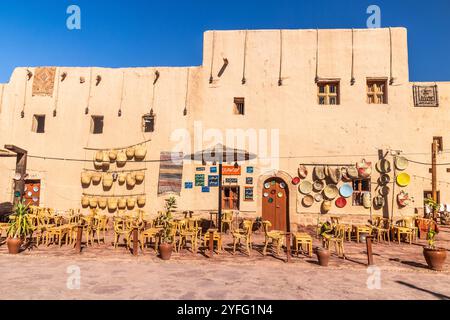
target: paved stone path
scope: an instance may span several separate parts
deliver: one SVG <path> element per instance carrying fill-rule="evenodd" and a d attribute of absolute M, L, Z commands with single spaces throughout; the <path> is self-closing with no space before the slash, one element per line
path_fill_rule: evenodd
<path fill-rule="evenodd" d="M 259 253 L 260 245 L 249 258 L 240 253 L 234 256 L 227 252 L 210 259 L 201 254 L 193 254 L 186 250 L 174 255 L 170 261 L 161 261 L 151 249 L 135 258 L 122 247 L 114 251 L 108 243 L 86 248 L 80 256 L 70 247 L 43 246 L 17 255 L 8 255 L 6 245 L 0 246 L 0 298 L 5 299 L 409 299 L 450 299 L 450 271 L 447 263 L 444 272 L 437 272 L 427 269 L 422 253 L 423 240 L 416 244 L 374 244 L 375 262 L 379 269 L 373 269 L 368 273 L 364 244 L 346 243 L 345 247 L 348 260 L 342 260 L 333 255 L 328 268 L 318 266 L 316 257 L 293 257 L 291 264 L 270 256 L 264 257 Z M 439 236 L 439 245 L 449 249 L 450 229 L 444 229 Z M 79 290 L 75 280 L 76 270 L 80 271 Z M 261 243 L 261 235 L 255 237 L 255 244 Z M 380 288 L 374 280 L 379 272 Z"/>

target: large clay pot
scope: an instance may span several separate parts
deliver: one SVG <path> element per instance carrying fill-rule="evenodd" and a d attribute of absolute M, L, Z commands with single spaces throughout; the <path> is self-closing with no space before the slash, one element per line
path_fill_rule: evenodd
<path fill-rule="evenodd" d="M 424 247 L 423 253 L 426 261 L 429 267 L 434 270 L 438 271 L 442 271 L 446 258 L 447 252 L 446 254 L 446 249 L 442 248 L 430 248 Z"/>
<path fill-rule="evenodd" d="M 22 242 L 23 241 L 19 238 L 8 238 L 7 240 L 7 244 L 8 250 L 10 254 L 17 254 L 19 253 Z"/>
<path fill-rule="evenodd" d="M 164 243 L 163 243 L 159 245 L 160 256 L 162 260 L 169 260 L 171 257 L 173 246 L 172 244 Z"/>
<path fill-rule="evenodd" d="M 322 248 L 317 248 L 316 250 L 316 254 L 318 258 L 319 265 L 322 266 L 328 266 L 330 254 L 330 252 L 328 249 Z"/>

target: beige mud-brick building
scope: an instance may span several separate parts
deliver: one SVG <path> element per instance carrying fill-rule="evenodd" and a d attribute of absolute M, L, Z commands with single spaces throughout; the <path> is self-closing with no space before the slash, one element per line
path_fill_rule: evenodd
<path fill-rule="evenodd" d="M 383 29 L 319 30 L 208 31 L 204 35 L 203 64 L 197 67 L 160 67 L 115 69 L 101 68 L 49 67 L 45 68 L 25 67 L 15 69 L 9 82 L 1 86 L 0 121 L 0 145 L 14 144 L 28 151 L 28 186 L 40 188 L 38 194 L 32 193 L 30 198 L 38 201 L 40 205 L 62 210 L 81 207 L 82 194 L 113 198 L 146 194 L 145 211 L 156 214 L 162 207 L 167 194 L 158 194 L 161 152 L 194 151 L 195 144 L 205 148 L 216 143 L 212 137 L 223 134 L 225 145 L 231 142 L 225 139 L 227 129 L 242 129 L 246 136 L 246 148 L 256 152 L 260 158 L 240 165 L 240 174 L 224 176 L 224 206 L 238 207 L 242 214 L 277 219 L 276 215 L 284 215 L 282 224 L 315 224 L 321 205 L 320 201 L 307 208 L 303 203 L 304 196 L 292 181 L 298 174 L 298 166 L 305 163 L 309 172 L 306 180 L 313 182 L 312 174 L 314 164 L 344 165 L 357 163 L 363 159 L 372 163 L 372 176 L 364 181 L 347 182 L 357 189 L 344 208 L 337 208 L 334 201 L 328 215 L 341 215 L 352 221 L 366 221 L 370 215 L 408 216 L 423 206 L 424 193 L 431 190 L 430 157 L 432 137 L 440 137 L 443 151 L 438 157 L 438 163 L 450 162 L 445 148 L 449 137 L 450 83 L 413 83 L 409 81 L 408 66 L 407 31 L 403 28 Z M 210 163 L 205 166 L 196 162 L 168 168 L 162 178 L 181 187 L 177 196 L 179 209 L 205 212 L 217 208 L 217 190 L 213 177 L 208 191 L 208 175 L 217 175 Z M 94 171 L 93 159 L 98 149 L 111 150 L 145 142 L 147 152 L 145 161 L 129 161 L 120 169 L 112 162 L 108 170 L 119 174 L 145 170 L 145 181 L 130 188 L 115 181 L 111 190 L 104 191 L 101 183 L 84 188 L 80 182 L 80 173 Z M 370 192 L 373 200 L 378 194 L 380 173 L 374 168 L 381 154 L 394 166 L 391 150 L 401 150 L 401 155 L 410 160 L 405 172 L 412 178 L 408 186 L 400 187 L 395 183 L 394 170 L 390 171 L 389 193 L 385 197 L 385 208 L 364 208 L 358 192 Z M 1 157 L 0 162 L 0 202 L 12 201 L 15 158 Z M 445 166 L 438 166 L 440 200 L 450 202 L 450 174 Z M 264 183 L 273 181 L 287 185 L 280 199 L 277 193 L 265 196 Z M 405 207 L 399 207 L 396 197 L 402 189 L 415 200 Z M 257 133 L 257 150 L 249 137 Z M 276 205 L 264 206 L 270 197 Z M 269 207 L 276 211 L 262 213 Z"/>

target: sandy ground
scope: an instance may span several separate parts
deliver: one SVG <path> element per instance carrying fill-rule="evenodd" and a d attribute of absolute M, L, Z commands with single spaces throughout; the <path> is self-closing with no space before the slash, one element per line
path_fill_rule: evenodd
<path fill-rule="evenodd" d="M 18 255 L 8 255 L 6 245 L 0 246 L 0 298 L 5 299 L 233 299 L 407 299 L 450 299 L 450 270 L 447 262 L 444 271 L 436 272 L 428 269 L 422 254 L 423 241 L 413 244 L 374 244 L 374 250 L 376 267 L 368 269 L 366 263 L 365 244 L 345 243 L 347 260 L 332 256 L 329 267 L 318 266 L 316 257 L 294 256 L 290 263 L 285 262 L 285 257 L 261 256 L 262 235 L 255 235 L 255 249 L 250 257 L 240 254 L 232 255 L 226 251 L 211 259 L 200 253 L 194 254 L 187 250 L 174 254 L 170 261 L 161 261 L 150 248 L 135 258 L 124 248 L 112 249 L 109 243 L 86 247 L 79 255 L 71 247 L 43 246 L 25 251 Z M 439 236 L 439 245 L 449 249 L 450 229 L 444 227 Z M 224 243 L 232 242 L 227 235 Z"/>

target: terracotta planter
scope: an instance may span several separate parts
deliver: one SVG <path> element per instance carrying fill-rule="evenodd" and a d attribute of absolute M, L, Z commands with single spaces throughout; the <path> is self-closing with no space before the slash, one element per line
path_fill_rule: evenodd
<path fill-rule="evenodd" d="M 173 246 L 172 244 L 164 243 L 159 245 L 160 256 L 162 260 L 169 260 L 171 256 L 172 252 Z"/>
<path fill-rule="evenodd" d="M 316 254 L 318 258 L 319 265 L 322 266 L 328 266 L 330 254 L 330 251 L 327 249 L 323 248 L 319 248 L 316 250 Z"/>
<path fill-rule="evenodd" d="M 446 254 L 446 249 L 442 248 L 430 248 L 424 247 L 423 253 L 426 261 L 429 267 L 430 268 L 437 271 L 442 271 L 443 269 L 446 258 L 447 252 Z"/>
<path fill-rule="evenodd" d="M 22 242 L 22 240 L 18 238 L 8 238 L 7 240 L 7 244 L 8 250 L 10 254 L 17 254 L 19 253 Z"/>

